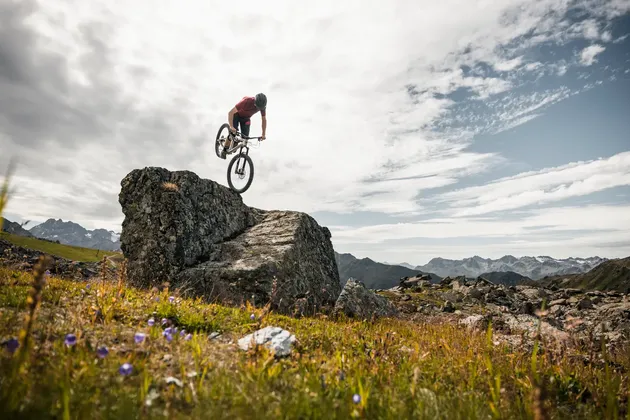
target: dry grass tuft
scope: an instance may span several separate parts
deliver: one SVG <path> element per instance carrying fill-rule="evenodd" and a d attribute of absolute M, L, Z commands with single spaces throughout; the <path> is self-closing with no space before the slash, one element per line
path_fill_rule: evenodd
<path fill-rule="evenodd" d="M 177 192 L 179 191 L 179 186 L 178 188 L 177 184 L 170 182 L 164 182 L 162 185 L 162 186 L 165 190 Z"/>

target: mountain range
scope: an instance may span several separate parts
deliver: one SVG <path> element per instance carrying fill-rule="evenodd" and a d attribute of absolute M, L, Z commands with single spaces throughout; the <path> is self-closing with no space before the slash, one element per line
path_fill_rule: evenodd
<path fill-rule="evenodd" d="M 27 230 L 22 225 L 5 219 L 2 230 L 12 234 L 49 240 L 53 241 L 57 241 L 62 244 L 90 248 L 112 251 L 116 251 L 120 249 L 120 235 L 116 232 L 100 229 L 88 230 L 76 223 L 59 219 L 50 218 L 44 222 L 33 227 Z"/>
<path fill-rule="evenodd" d="M 443 277 L 450 276 L 463 276 L 475 278 L 485 273 L 494 272 L 513 272 L 536 281 L 547 276 L 586 273 L 608 259 L 597 257 L 556 259 L 549 256 L 525 256 L 518 258 L 511 255 L 506 255 L 498 259 L 492 259 L 475 256 L 458 260 L 439 258 L 433 258 L 425 265 L 414 266 L 414 269 L 425 272 L 431 272 Z"/>
<path fill-rule="evenodd" d="M 402 277 L 410 277 L 420 274 L 429 274 L 434 282 L 448 276 L 465 276 L 471 278 L 482 276 L 493 282 L 509 285 L 518 284 L 530 280 L 539 280 L 547 277 L 577 275 L 587 273 L 609 259 L 598 257 L 556 259 L 549 256 L 526 256 L 518 258 L 511 255 L 506 255 L 498 259 L 492 259 L 475 256 L 458 260 L 441 258 L 433 258 L 427 264 L 414 266 L 406 262 L 397 264 L 377 262 L 369 258 L 358 259 L 351 254 L 334 252 L 342 285 L 351 277 L 362 281 L 369 289 L 386 289 L 397 285 Z M 56 241 L 62 244 L 114 251 L 120 250 L 120 234 L 103 229 L 88 230 L 74 222 L 51 218 L 27 230 L 18 223 L 4 219 L 3 231 L 18 235 Z"/>
<path fill-rule="evenodd" d="M 335 252 L 335 257 L 338 268 L 341 283 L 343 287 L 350 277 L 365 283 L 366 288 L 375 289 L 387 289 L 398 285 L 402 277 L 412 277 L 421 274 L 430 274 L 432 282 L 439 282 L 442 278 L 432 273 L 428 273 L 418 270 L 412 269 L 398 265 L 391 265 L 377 262 L 367 258 L 358 259 L 351 254 L 347 253 L 339 253 Z"/>
<path fill-rule="evenodd" d="M 588 272 L 576 274 L 551 276 L 540 280 L 539 284 L 545 287 L 557 286 L 563 288 L 572 288 L 588 290 L 613 291 L 624 293 L 630 293 L 630 257 L 625 258 L 611 259 L 602 263 Z"/>

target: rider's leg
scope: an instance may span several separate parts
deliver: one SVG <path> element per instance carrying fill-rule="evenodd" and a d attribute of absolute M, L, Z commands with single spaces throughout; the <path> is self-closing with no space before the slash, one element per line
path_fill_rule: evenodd
<path fill-rule="evenodd" d="M 251 120 L 249 118 L 245 120 L 241 120 L 241 133 L 245 136 L 249 136 L 250 128 L 251 124 Z"/>
<path fill-rule="evenodd" d="M 227 151 L 231 146 L 231 143 L 229 135 L 224 144 L 224 147 L 222 151 L 221 157 L 224 158 L 226 157 Z M 233 118 L 232 125 L 236 130 L 239 130 L 239 126 L 240 118 L 238 114 L 234 114 Z M 241 121 L 241 130 L 243 129 L 243 125 Z"/>

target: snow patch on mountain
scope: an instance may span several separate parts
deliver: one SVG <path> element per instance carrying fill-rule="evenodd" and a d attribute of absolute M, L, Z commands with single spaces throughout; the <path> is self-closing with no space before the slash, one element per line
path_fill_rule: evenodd
<path fill-rule="evenodd" d="M 60 243 L 64 244 L 84 247 L 105 250 L 116 251 L 120 249 L 120 235 L 104 229 L 100 229 L 88 230 L 76 223 L 69 221 L 57 220 L 50 218 L 44 222 L 31 228 L 30 233 L 39 238 L 59 240 Z"/>
<path fill-rule="evenodd" d="M 434 258 L 425 265 L 416 266 L 415 269 L 425 272 L 431 272 L 443 277 L 450 276 L 460 276 L 475 277 L 488 272 L 504 272 L 511 271 L 535 280 L 541 279 L 546 276 L 572 274 L 587 272 L 608 259 L 599 257 L 555 259 L 549 256 L 526 256 L 518 258 L 509 255 L 496 259 L 490 259 L 477 256 L 456 260 L 440 258 Z"/>

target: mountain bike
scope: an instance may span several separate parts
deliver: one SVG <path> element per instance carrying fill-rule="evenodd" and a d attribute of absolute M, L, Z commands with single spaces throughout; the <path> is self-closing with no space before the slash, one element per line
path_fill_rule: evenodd
<path fill-rule="evenodd" d="M 225 123 L 219 128 L 215 143 L 215 153 L 220 158 L 226 140 L 230 139 L 230 147 L 227 151 L 227 154 L 231 154 L 239 149 L 238 153 L 233 157 L 228 165 L 227 172 L 228 185 L 231 189 L 240 194 L 246 191 L 250 186 L 253 180 L 254 174 L 254 166 L 252 160 L 248 155 L 249 149 L 249 140 L 258 140 L 260 144 L 262 136 L 254 137 L 245 136 L 236 130 L 235 133 L 231 133 L 229 127 L 229 123 Z M 235 187 L 232 177 L 232 168 L 234 167 L 235 180 L 245 180 L 246 164 L 251 168 L 244 187 L 240 188 Z M 227 136 L 221 134 L 224 130 L 227 131 Z"/>

